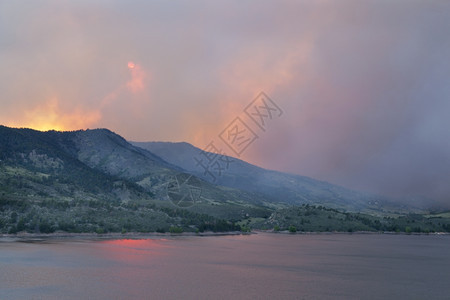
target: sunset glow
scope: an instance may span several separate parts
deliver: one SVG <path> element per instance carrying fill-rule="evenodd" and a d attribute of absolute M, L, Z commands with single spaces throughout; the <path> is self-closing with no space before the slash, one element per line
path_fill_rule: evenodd
<path fill-rule="evenodd" d="M 101 113 L 95 110 L 87 111 L 77 108 L 70 111 L 64 111 L 60 106 L 60 101 L 56 98 L 52 98 L 30 109 L 23 112 L 23 121 L 19 123 L 13 120 L 6 122 L 6 125 L 17 127 L 25 127 L 43 131 L 52 130 L 74 130 L 88 128 L 98 122 L 101 118 Z"/>

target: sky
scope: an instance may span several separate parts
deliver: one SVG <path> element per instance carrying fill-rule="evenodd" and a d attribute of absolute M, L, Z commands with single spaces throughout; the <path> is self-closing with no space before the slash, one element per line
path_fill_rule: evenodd
<path fill-rule="evenodd" d="M 263 167 L 312 177 L 356 189 L 405 198 L 424 197 L 450 203 L 450 1 L 414 0 L 267 1 L 263 0 L 217 1 L 99 1 L 0 1 L 0 124 L 42 130 L 73 130 L 91 128 L 108 128 L 132 141 L 186 141 L 204 149 L 210 142 L 227 154 L 236 156 L 221 134 L 232 127 L 237 117 L 258 137 L 240 153 L 240 158 Z M 245 112 L 246 107 L 256 104 L 263 91 L 278 108 L 266 121 L 262 130 Z"/>

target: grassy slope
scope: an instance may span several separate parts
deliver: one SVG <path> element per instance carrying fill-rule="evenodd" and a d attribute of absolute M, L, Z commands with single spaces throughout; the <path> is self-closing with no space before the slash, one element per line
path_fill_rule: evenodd
<path fill-rule="evenodd" d="M 267 219 L 249 219 L 244 225 L 254 228 L 263 229 L 271 229 L 288 230 L 291 225 L 298 231 L 312 232 L 333 231 L 345 231 L 349 232 L 360 231 L 383 231 L 406 232 L 450 232 L 450 217 L 442 215 L 431 215 L 409 214 L 396 217 L 379 217 L 365 214 L 344 212 L 320 206 L 303 205 L 301 206 L 293 207 L 277 210 Z"/>

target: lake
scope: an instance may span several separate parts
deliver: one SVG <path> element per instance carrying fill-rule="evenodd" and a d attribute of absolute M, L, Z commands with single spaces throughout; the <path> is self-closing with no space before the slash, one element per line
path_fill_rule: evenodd
<path fill-rule="evenodd" d="M 199 237 L 187 236 L 143 239 L 91 240 L 52 239 L 38 242 L 11 242 L 0 238 L 0 299 L 450 299 L 450 235 L 345 234 L 281 234 L 259 233 L 251 235 Z"/>

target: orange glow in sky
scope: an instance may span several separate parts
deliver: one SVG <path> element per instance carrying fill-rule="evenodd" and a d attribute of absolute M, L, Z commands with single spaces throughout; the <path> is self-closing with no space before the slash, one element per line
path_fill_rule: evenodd
<path fill-rule="evenodd" d="M 52 98 L 28 110 L 23 112 L 23 118 L 20 122 L 14 121 L 6 122 L 6 125 L 16 127 L 24 127 L 42 131 L 53 130 L 57 130 L 61 131 L 68 130 L 77 130 L 82 128 L 86 128 L 98 122 L 101 118 L 101 112 L 94 110 L 83 110 L 79 108 L 75 108 L 69 112 L 64 111 L 60 106 L 60 101 L 56 98 Z"/>
<path fill-rule="evenodd" d="M 131 61 L 129 62 L 128 63 L 128 68 L 130 69 L 134 69 L 135 67 L 135 63 Z"/>

